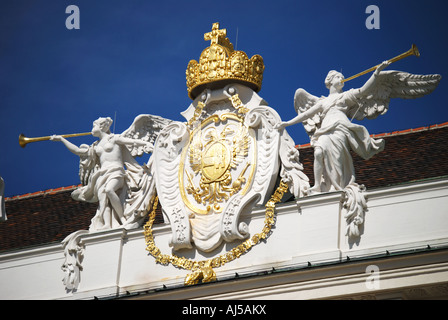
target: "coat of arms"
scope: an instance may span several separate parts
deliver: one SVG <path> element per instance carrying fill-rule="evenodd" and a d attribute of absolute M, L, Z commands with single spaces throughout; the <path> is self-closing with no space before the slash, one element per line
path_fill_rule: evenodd
<path fill-rule="evenodd" d="M 302 186 L 297 189 L 300 194 L 309 186 L 305 175 L 301 176 L 301 171 L 294 172 L 293 168 L 301 168 L 297 158 L 286 158 L 282 161 L 279 155 L 280 147 L 295 150 L 293 142 L 286 134 L 282 135 L 272 127 L 280 119 L 276 111 L 265 105 L 263 100 L 251 89 L 241 84 L 232 84 L 220 89 L 208 90 L 203 96 L 204 100 L 197 99 L 183 115 L 188 119 L 187 123 L 173 122 L 161 131 L 155 145 L 153 157 L 156 170 L 156 189 L 165 216 L 171 224 L 173 233 L 172 244 L 175 249 L 195 247 L 202 251 L 213 251 L 223 240 L 230 241 L 247 238 L 250 233 L 247 224 L 238 220 L 244 209 L 249 211 L 256 205 L 262 205 L 273 191 L 281 165 L 285 176 L 289 173 L 297 177 L 296 184 Z"/>
<path fill-rule="evenodd" d="M 43 137 L 61 142 L 72 152 L 80 156 L 80 175 L 83 186 L 71 193 L 75 199 L 100 203 L 89 231 L 99 231 L 117 227 L 132 228 L 141 226 L 149 214 L 145 227 L 146 248 L 159 262 L 194 271 L 185 279 L 188 284 L 212 280 L 216 276 L 212 269 L 237 258 L 268 235 L 274 223 L 274 208 L 287 190 L 296 198 L 315 193 L 341 191 L 345 194 L 344 202 L 347 237 L 359 237 L 364 219 L 366 204 L 363 186 L 356 183 L 350 149 L 367 159 L 382 150 L 384 141 L 370 138 L 366 127 L 352 123 L 351 119 L 374 118 L 386 112 L 391 98 L 416 98 L 432 92 L 440 82 L 440 75 L 416 75 L 395 71 L 381 71 L 392 62 L 410 55 L 419 55 L 414 45 L 409 52 L 374 67 L 375 72 L 363 87 L 342 92 L 343 83 L 354 77 L 346 79 L 337 71 L 330 71 L 325 81 L 330 93 L 328 97 L 318 98 L 301 89 L 295 91 L 294 104 L 299 116 L 283 123 L 277 112 L 256 93 L 261 89 L 264 67 L 262 56 L 255 55 L 250 58 L 243 51 L 235 51 L 224 30 L 215 22 L 211 32 L 205 34 L 203 39 L 211 41 L 210 46 L 202 51 L 199 61 L 190 60 L 186 72 L 187 93 L 193 101 L 182 114 L 186 122 L 174 121 L 151 115 L 139 115 L 125 132 L 112 135 L 109 129 L 113 119 L 101 118 L 94 122 L 91 134 L 100 139 L 91 145 L 75 146 L 64 138 L 74 135 Z M 158 204 L 171 230 L 170 245 L 175 252 L 181 249 L 197 250 L 211 255 L 224 242 L 234 242 L 234 249 L 205 261 L 195 261 L 174 255 L 163 255 L 154 242 L 152 226 Z M 302 121 L 314 148 L 314 187 L 309 190 L 309 181 L 299 160 L 299 152 L 285 127 Z M 64 240 L 66 260 L 62 268 L 66 273 L 65 284 L 68 289 L 75 288 L 79 280 L 81 252 L 78 247 L 78 237 L 81 233 L 75 232 Z M 265 224 L 261 233 L 255 233 L 250 226 L 250 216 L 256 206 L 266 206 Z M 139 165 L 133 157 L 153 152 L 147 164 Z M 29 142 L 26 137 L 20 136 L 21 146 Z"/>
<path fill-rule="evenodd" d="M 189 248 L 193 245 L 199 250 L 208 252 L 220 245 L 223 240 L 228 242 L 249 237 L 250 233 L 247 223 L 238 221 L 242 213 L 249 212 L 256 205 L 263 205 L 272 193 L 281 167 L 283 176 L 297 197 L 308 188 L 308 179 L 302 172 L 294 144 L 285 131 L 281 133 L 273 127 L 281 121 L 279 115 L 256 93 L 260 88 L 264 67 L 261 56 L 256 55 L 249 59 L 244 52 L 233 50 L 233 46 L 225 36 L 225 30 L 219 30 L 219 24 L 214 24 L 212 32 L 205 34 L 205 40 L 211 40 L 211 45 L 202 52 L 199 62 L 191 60 L 187 69 L 187 84 L 190 97 L 195 100 L 183 114 L 187 123 L 173 122 L 160 132 L 153 153 L 155 168 L 156 189 L 164 215 L 171 224 L 173 236 L 171 245 L 176 249 Z M 280 148 L 290 150 L 289 156 L 280 157 Z"/>

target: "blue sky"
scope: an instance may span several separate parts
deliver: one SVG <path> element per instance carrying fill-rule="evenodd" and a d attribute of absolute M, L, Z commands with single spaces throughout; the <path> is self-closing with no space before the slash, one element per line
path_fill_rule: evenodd
<path fill-rule="evenodd" d="M 233 44 L 250 56 L 260 53 L 266 66 L 262 88 L 259 94 L 286 120 L 294 117 L 293 96 L 296 88 L 302 88 L 315 95 L 327 95 L 324 79 L 329 70 L 336 69 L 348 77 L 408 50 L 413 42 L 420 48 L 421 58 L 411 57 L 393 64 L 388 68 L 420 74 L 437 73 L 448 76 L 446 4 L 442 1 L 361 1 L 357 0 L 323 1 L 232 1 L 72 0 L 11 0 L 0 2 L 0 175 L 6 183 L 5 196 L 11 196 L 79 184 L 78 171 L 79 158 L 71 153 L 60 143 L 48 141 L 30 144 L 24 149 L 17 144 L 20 132 L 30 137 L 91 131 L 92 121 L 101 116 L 116 117 L 115 134 L 126 130 L 137 115 L 148 113 L 182 121 L 180 113 L 190 105 L 185 82 L 185 70 L 190 59 L 198 59 L 201 51 L 210 44 L 203 40 L 203 34 L 211 30 L 212 23 L 219 22 Z M 440 85 L 431 95 L 416 100 L 392 100 L 388 113 L 376 119 L 361 121 L 371 133 L 380 133 L 448 122 L 448 104 L 443 98 L 448 86 L 446 79 L 442 78 Z M 65 25 L 67 5 L 77 5 L 80 10 L 80 30 L 68 30 Z M 366 6 L 376 4 L 380 10 L 380 30 L 366 29 Z M 301 124 L 287 129 L 297 144 L 309 143 L 309 139 Z M 368 75 L 346 83 L 345 89 L 362 86 Z M 93 143 L 94 137 L 71 138 L 75 144 Z"/>

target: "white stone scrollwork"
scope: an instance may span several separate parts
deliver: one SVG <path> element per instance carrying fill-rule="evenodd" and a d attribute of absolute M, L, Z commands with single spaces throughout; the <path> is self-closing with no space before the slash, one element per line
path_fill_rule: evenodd
<path fill-rule="evenodd" d="M 84 256 L 85 247 L 84 244 L 80 238 L 81 235 L 89 233 L 89 231 L 85 230 L 80 230 L 71 234 L 64 239 L 61 243 L 64 251 L 65 260 L 61 268 L 64 273 L 63 283 L 65 286 L 67 291 L 73 291 L 77 290 L 81 279 L 82 263 Z"/>
<path fill-rule="evenodd" d="M 303 172 L 303 166 L 301 163 L 299 158 L 300 156 L 299 152 L 295 146 L 294 142 L 289 135 L 286 130 L 283 130 L 281 136 L 280 152 L 279 153 L 281 161 L 281 168 L 280 175 L 283 181 L 288 184 L 289 191 L 293 194 L 296 199 L 304 196 L 308 195 L 309 186 L 309 178 Z"/>
<path fill-rule="evenodd" d="M 260 199 L 258 204 L 262 204 L 266 202 L 274 187 L 279 168 L 279 155 L 280 135 L 278 131 L 274 129 L 274 125 L 280 121 L 280 117 L 275 110 L 267 106 L 259 106 L 250 110 L 246 116 L 245 121 L 249 127 L 256 129 L 257 141 L 257 149 L 258 165 L 257 170 L 252 187 L 253 191 L 260 194 Z"/>
<path fill-rule="evenodd" d="M 182 200 L 181 194 L 179 189 L 178 176 L 179 167 L 181 159 L 181 151 L 189 139 L 189 133 L 185 124 L 178 122 L 172 122 L 161 131 L 155 144 L 154 155 L 154 164 L 157 168 L 155 177 L 158 196 L 162 205 L 162 210 L 165 218 L 170 222 L 172 230 L 172 237 L 170 243 L 174 250 L 178 250 L 184 248 L 191 248 L 191 235 L 190 225 L 187 212 L 184 206 L 181 206 Z"/>
<path fill-rule="evenodd" d="M 352 240 L 357 238 L 361 236 L 364 223 L 365 213 L 367 209 L 367 205 L 366 190 L 364 185 L 359 185 L 355 183 L 349 185 L 344 189 L 343 206 L 344 217 L 346 220 L 346 236 Z"/>
<path fill-rule="evenodd" d="M 228 242 L 238 239 L 243 239 L 249 236 L 249 229 L 246 223 L 242 222 L 239 222 L 239 218 L 245 207 L 251 209 L 255 203 L 259 200 L 260 196 L 259 194 L 255 194 L 252 192 L 244 196 L 239 195 L 235 195 L 228 204 L 222 215 L 220 224 L 221 226 L 221 234 L 224 240 Z"/>
<path fill-rule="evenodd" d="M 290 191 L 296 198 L 304 196 L 308 194 L 309 184 L 309 179 L 303 172 L 303 166 L 300 162 L 299 157 L 299 152 L 295 147 L 295 143 L 285 129 L 279 132 L 275 129 L 276 125 L 281 122 L 279 115 L 271 107 L 261 106 L 251 110 L 246 117 L 246 121 L 249 126 L 260 128 L 257 132 L 259 140 L 258 145 L 261 164 L 253 185 L 253 190 L 262 194 L 262 198 L 261 203 L 265 202 L 275 182 L 273 175 L 277 174 L 279 166 L 281 164 L 280 176 L 288 185 Z M 266 181 L 270 181 L 271 184 L 266 187 Z"/>

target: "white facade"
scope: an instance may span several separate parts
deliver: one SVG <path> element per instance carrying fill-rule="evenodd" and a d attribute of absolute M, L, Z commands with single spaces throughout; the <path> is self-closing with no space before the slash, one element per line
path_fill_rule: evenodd
<path fill-rule="evenodd" d="M 276 206 L 277 219 L 271 234 L 267 240 L 257 245 L 239 258 L 216 269 L 217 281 L 200 285 L 184 286 L 184 279 L 188 271 L 156 263 L 154 258 L 145 249 L 145 240 L 142 228 L 131 230 L 119 229 L 90 233 L 80 236 L 85 249 L 79 286 L 76 290 L 66 290 L 62 280 L 64 276 L 61 266 L 64 262 L 64 253 L 61 244 L 52 244 L 0 255 L 0 299 L 84 299 L 107 298 L 162 299 L 312 299 L 367 298 L 371 299 L 408 298 L 448 298 L 448 179 L 435 179 L 368 191 L 368 210 L 366 214 L 363 233 L 357 242 L 350 244 L 345 235 L 346 222 L 341 209 L 341 191 L 306 197 L 299 200 L 280 204 Z M 156 243 L 163 253 L 171 254 L 167 239 L 171 236 L 170 225 L 155 225 L 153 230 Z M 263 227 L 264 209 L 260 207 L 241 219 L 249 225 L 250 234 L 258 232 Z M 235 244 L 225 244 L 211 253 L 202 255 L 195 250 L 181 250 L 175 254 L 196 260 L 209 259 L 232 248 Z"/>

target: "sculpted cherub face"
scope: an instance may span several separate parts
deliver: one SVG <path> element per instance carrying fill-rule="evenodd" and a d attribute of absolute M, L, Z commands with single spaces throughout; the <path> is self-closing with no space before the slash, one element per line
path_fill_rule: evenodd
<path fill-rule="evenodd" d="M 110 133 L 110 127 L 112 123 L 112 119 L 109 117 L 105 118 L 101 117 L 100 118 L 96 120 L 93 122 L 92 135 L 96 137 L 99 137 L 101 133 L 102 132 L 106 133 Z"/>
<path fill-rule="evenodd" d="M 345 79 L 342 73 L 338 72 L 334 70 L 331 70 L 328 74 L 325 80 L 325 84 L 328 89 L 329 89 L 332 87 L 333 87 L 339 90 L 343 88 L 344 84 L 344 83 L 341 81 Z"/>

